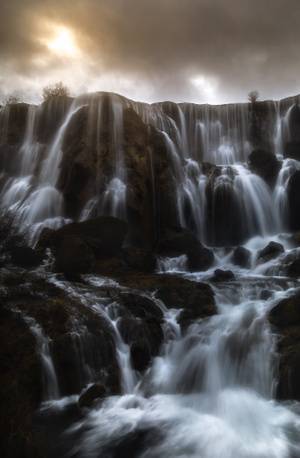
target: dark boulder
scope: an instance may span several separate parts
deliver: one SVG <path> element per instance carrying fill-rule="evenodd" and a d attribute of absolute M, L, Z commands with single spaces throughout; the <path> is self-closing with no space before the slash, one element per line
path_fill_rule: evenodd
<path fill-rule="evenodd" d="M 215 282 L 223 282 L 235 280 L 235 277 L 232 271 L 228 270 L 225 271 L 220 269 L 216 269 L 214 272 L 214 276 L 210 278 L 210 281 Z"/>
<path fill-rule="evenodd" d="M 249 156 L 249 163 L 251 171 L 259 176 L 271 186 L 274 186 L 279 172 L 282 166 L 282 165 L 277 159 L 276 155 L 270 152 L 262 150 L 263 149 L 259 149 L 252 152 Z"/>
<path fill-rule="evenodd" d="M 288 182 L 287 190 L 287 194 L 290 212 L 290 226 L 291 230 L 296 231 L 300 229 L 300 210 L 299 212 L 300 206 L 300 170 L 296 170 L 290 178 Z"/>
<path fill-rule="evenodd" d="M 298 104 L 294 104 L 290 111 L 289 116 L 289 122 L 290 134 L 292 142 L 300 142 L 300 108 Z"/>
<path fill-rule="evenodd" d="M 41 263 L 42 261 L 42 257 L 31 248 L 26 246 L 13 246 L 10 251 L 11 259 L 12 263 L 21 267 L 28 268 L 33 267 Z"/>
<path fill-rule="evenodd" d="M 140 340 L 133 342 L 133 343 L 130 348 L 130 352 L 131 362 L 134 369 L 141 372 L 145 370 L 148 366 L 150 362 L 151 358 L 149 347 L 145 339 L 140 339 Z"/>
<path fill-rule="evenodd" d="M 239 197 L 235 189 L 234 183 L 237 175 L 236 171 L 230 166 L 225 167 L 215 166 L 207 168 L 207 163 L 204 173 L 208 173 L 205 188 L 205 193 L 207 204 L 207 218 L 206 231 L 209 245 L 214 246 L 233 246 L 243 242 L 247 235 L 246 230 L 249 228 L 244 228 L 241 219 L 241 212 L 240 208 Z"/>
<path fill-rule="evenodd" d="M 149 251 L 142 248 L 134 247 L 130 246 L 122 249 L 123 256 L 126 266 L 132 269 L 145 272 L 153 272 L 156 266 L 156 259 L 154 255 Z"/>
<path fill-rule="evenodd" d="M 177 318 L 178 323 L 183 327 L 185 327 L 195 320 L 209 317 L 217 313 L 217 310 L 214 299 L 214 294 L 209 284 L 195 282 L 180 278 L 175 277 L 172 275 L 165 274 L 157 285 L 156 297 L 161 300 L 167 308 L 184 309 Z"/>
<path fill-rule="evenodd" d="M 0 144 L 5 143 L 10 146 L 19 144 L 23 140 L 25 135 L 27 122 L 28 112 L 30 105 L 25 103 L 16 103 L 14 104 L 9 104 L 4 108 L 6 116 L 7 122 L 1 123 L 0 130 Z"/>
<path fill-rule="evenodd" d="M 81 237 L 69 235 L 64 238 L 61 245 L 56 253 L 56 257 L 55 270 L 59 272 L 64 272 L 68 274 L 74 274 L 85 273 L 89 271 L 92 266 L 95 262 L 95 259 L 93 251 L 84 241 Z"/>
<path fill-rule="evenodd" d="M 294 261 L 288 266 L 288 275 L 292 277 L 297 278 L 300 276 L 300 258 L 299 258 Z"/>
<path fill-rule="evenodd" d="M 122 316 L 118 321 L 118 329 L 125 343 L 132 345 L 136 342 L 140 342 L 139 345 L 134 346 L 132 358 L 135 360 L 135 358 L 139 359 L 138 354 L 147 352 L 149 352 L 149 358 L 144 358 L 145 368 L 149 363 L 151 358 L 158 355 L 163 339 L 162 321 L 163 317 L 163 312 L 152 300 L 144 296 L 132 293 L 124 293 L 120 295 L 120 304 L 122 304 L 125 309 L 125 316 Z M 141 370 L 137 368 L 142 366 L 140 363 L 136 363 L 135 370 Z M 141 349 L 141 345 L 145 349 L 142 353 Z"/>
<path fill-rule="evenodd" d="M 273 294 L 272 293 L 270 290 L 265 290 L 267 289 L 263 290 L 262 290 L 260 294 L 260 299 L 265 301 L 272 297 Z"/>
<path fill-rule="evenodd" d="M 260 262 L 264 262 L 264 263 L 276 258 L 281 254 L 284 253 L 284 248 L 282 244 L 272 241 L 264 248 L 264 249 L 259 251 L 258 256 L 258 261 Z"/>
<path fill-rule="evenodd" d="M 247 249 L 243 247 L 236 247 L 234 251 L 232 258 L 232 260 L 233 264 L 237 265 L 243 268 L 249 268 L 251 263 L 251 252 Z"/>
<path fill-rule="evenodd" d="M 156 248 L 156 253 L 162 255 L 170 257 L 177 257 L 186 254 L 188 259 L 188 266 L 190 271 L 204 271 L 211 267 L 214 261 L 214 255 L 212 251 L 204 247 L 195 235 L 188 230 L 182 227 L 173 227 L 165 229 L 163 237 L 159 239 Z"/>
<path fill-rule="evenodd" d="M 104 386 L 99 383 L 95 383 L 95 384 L 88 388 L 80 397 L 78 403 L 80 408 L 86 407 L 90 408 L 93 404 L 96 399 L 102 399 L 108 396 L 108 394 L 107 390 Z"/>
<path fill-rule="evenodd" d="M 43 231 L 36 248 L 37 251 L 50 247 L 56 259 L 56 267 L 58 271 L 70 273 L 83 273 L 89 271 L 96 261 L 105 259 L 116 256 L 120 256 L 120 252 L 127 230 L 127 224 L 119 219 L 112 217 L 100 217 L 77 223 L 70 223 L 55 231 Z"/>
<path fill-rule="evenodd" d="M 278 351 L 280 355 L 277 394 L 277 398 L 285 400 L 290 399 L 300 400 L 300 296 L 296 295 L 279 302 L 269 313 L 269 319 L 275 330 L 281 337 L 278 341 Z"/>
<path fill-rule="evenodd" d="M 285 147 L 284 149 L 284 153 L 283 155 L 285 159 L 288 158 L 294 159 L 295 160 L 300 161 L 300 142 L 288 142 Z"/>

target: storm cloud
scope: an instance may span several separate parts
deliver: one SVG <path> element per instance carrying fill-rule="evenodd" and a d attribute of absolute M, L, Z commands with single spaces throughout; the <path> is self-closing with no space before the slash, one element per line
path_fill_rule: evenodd
<path fill-rule="evenodd" d="M 152 102 L 161 100 L 192 101 L 199 103 L 223 103 L 247 100 L 247 92 L 257 88 L 262 99 L 277 99 L 300 93 L 300 35 L 299 30 L 300 0 L 50 0 L 2 0 L 0 6 L 0 101 L 9 94 L 17 93 L 28 99 L 37 101 L 45 84 L 61 80 L 69 86 L 73 95 L 87 91 L 102 90 L 113 91 L 137 100 Z M 60 48 L 53 50 L 50 45 L 60 30 L 67 30 L 72 40 L 73 46 L 72 50 Z"/>

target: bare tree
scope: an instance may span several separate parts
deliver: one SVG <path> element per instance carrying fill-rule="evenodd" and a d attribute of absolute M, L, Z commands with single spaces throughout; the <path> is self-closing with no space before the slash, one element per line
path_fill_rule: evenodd
<path fill-rule="evenodd" d="M 258 101 L 259 99 L 259 92 L 257 90 L 253 90 L 248 93 L 248 101 L 249 99 L 250 103 L 254 103 Z"/>
<path fill-rule="evenodd" d="M 70 95 L 70 91 L 68 87 L 60 81 L 53 84 L 44 85 L 42 93 L 43 99 L 45 101 L 47 101 L 57 97 L 66 97 Z"/>
<path fill-rule="evenodd" d="M 22 102 L 21 98 L 16 95 L 11 95 L 7 97 L 7 98 L 3 100 L 3 105 L 10 105 L 19 103 L 23 103 Z"/>

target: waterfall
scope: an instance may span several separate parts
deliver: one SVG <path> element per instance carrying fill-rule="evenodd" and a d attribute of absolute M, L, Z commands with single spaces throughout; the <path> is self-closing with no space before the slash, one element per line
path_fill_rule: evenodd
<path fill-rule="evenodd" d="M 138 196 L 133 194 L 131 179 L 140 172 L 130 157 L 141 140 L 132 133 L 124 132 L 124 114 L 126 110 L 133 110 L 148 130 L 140 158 L 147 158 L 152 189 L 149 199 L 154 213 L 152 219 L 164 220 L 159 214 L 160 196 L 166 197 L 158 186 L 162 186 L 153 154 L 158 154 L 152 143 L 155 132 L 160 133 L 164 139 L 161 148 L 165 148 L 169 167 L 170 183 L 164 182 L 170 193 L 166 204 L 177 216 L 177 223 L 195 231 L 201 241 L 207 245 L 239 244 L 249 237 L 287 231 L 288 209 L 286 192 L 290 170 L 298 169 L 297 161 L 285 160 L 274 187 L 270 188 L 266 182 L 249 170 L 248 157 L 258 139 L 265 147 L 271 149 L 281 160 L 285 146 L 291 139 L 291 110 L 299 101 L 299 96 L 278 102 L 264 102 L 255 109 L 248 104 L 214 106 L 187 104 L 174 104 L 167 102 L 150 105 L 133 102 L 115 94 L 99 93 L 84 95 L 64 103 L 59 100 L 39 107 L 29 106 L 24 115 L 24 136 L 18 142 L 6 143 L 11 138 L 16 107 L 5 107 L 1 109 L 0 124 L 0 145 L 3 156 L 13 151 L 2 165 L 0 187 L 1 204 L 17 213 L 20 223 L 33 225 L 32 244 L 36 241 L 43 226 L 56 228 L 73 218 L 83 220 L 98 215 L 113 215 L 135 225 L 132 209 Z M 220 208 L 228 208 L 226 227 L 218 228 Z M 243 238 L 235 229 L 232 237 L 232 224 L 243 226 Z M 71 144 L 74 131 L 79 135 L 77 143 Z M 154 233 L 158 234 L 158 224 L 153 221 Z M 213 164 L 214 168 L 208 167 L 207 163 Z"/>
<path fill-rule="evenodd" d="M 88 286 L 72 285 L 54 280 L 57 286 L 69 290 L 70 295 L 79 297 L 84 305 L 105 316 L 113 331 L 118 357 L 118 362 L 122 372 L 122 394 L 104 399 L 98 408 L 86 411 L 63 431 L 63 448 L 56 451 L 67 450 L 63 456 L 115 456 L 135 452 L 138 457 L 155 457 L 159 456 L 176 457 L 186 456 L 191 457 L 217 458 L 221 455 L 227 458 L 238 456 L 243 458 L 267 456 L 273 458 L 299 455 L 299 416 L 287 405 L 276 403 L 273 398 L 275 391 L 277 370 L 276 339 L 266 319 L 267 312 L 274 303 L 287 294 L 275 278 L 258 279 L 237 269 L 238 280 L 231 285 L 213 285 L 219 313 L 209 319 L 197 320 L 184 330 L 177 324 L 178 310 L 166 308 L 160 300 L 156 302 L 164 314 L 164 341 L 160 353 L 141 377 L 130 366 L 129 347 L 123 341 L 116 325 L 122 313 L 117 301 L 102 298 L 99 286 L 121 288 L 108 280 L 87 276 Z M 47 416 L 58 415 L 74 398 L 62 400 L 58 411 L 56 402 L 48 403 Z M 209 273 L 186 274 L 189 278 L 198 281 L 208 280 Z M 260 299 L 261 293 L 266 287 L 273 291 L 273 297 L 265 301 Z M 76 335 L 83 334 L 76 323 Z M 80 346 L 87 345 L 84 338 Z"/>
<path fill-rule="evenodd" d="M 42 378 L 43 382 L 44 392 L 44 400 L 46 401 L 58 399 L 60 395 L 58 383 L 52 359 L 50 347 L 51 339 L 44 334 L 43 330 L 39 324 L 31 317 L 24 317 L 25 320 L 34 336 L 36 340 L 36 347 L 41 359 Z"/>
<path fill-rule="evenodd" d="M 21 104 L 0 108 L 0 205 L 8 208 L 19 223 L 30 227 L 31 245 L 35 244 L 43 227 L 57 228 L 73 220 L 82 221 L 96 216 L 111 215 L 126 220 L 129 228 L 128 244 L 141 251 L 152 250 L 165 234 L 180 226 L 189 230 L 214 253 L 214 264 L 204 272 L 189 272 L 189 255 L 157 258 L 156 273 L 137 272 L 115 259 L 115 279 L 120 273 L 120 282 L 91 274 L 70 277 L 52 272 L 49 263 L 28 271 L 9 265 L 0 268 L 1 289 L 6 307 L 18 306 L 35 340 L 40 362 L 45 401 L 36 412 L 37 419 L 43 426 L 53 455 L 69 457 L 128 456 L 143 458 L 159 457 L 248 458 L 295 458 L 300 455 L 299 402 L 282 402 L 276 398 L 277 385 L 280 381 L 278 346 L 279 337 L 269 323 L 269 312 L 281 301 L 299 295 L 299 279 L 288 275 L 291 263 L 299 259 L 299 248 L 291 248 L 291 212 L 289 182 L 300 169 L 300 162 L 285 155 L 287 144 L 297 144 L 299 96 L 280 101 L 216 106 L 163 102 L 150 105 L 132 101 L 118 95 L 98 92 L 74 98 L 53 100 L 38 107 Z M 276 154 L 271 159 L 279 166 L 271 178 L 248 161 L 253 150 Z M 270 241 L 280 243 L 277 259 L 261 258 L 260 254 Z M 250 259 L 242 268 L 233 261 L 236 246 L 245 251 Z M 139 368 L 134 359 L 134 349 L 142 352 L 143 366 Z M 230 275 L 230 281 L 216 275 L 216 268 Z M 95 394 L 89 404 L 82 401 L 91 391 Z M 214 312 L 202 313 L 202 302 Z M 204 291 L 210 291 L 212 304 L 205 297 Z"/>

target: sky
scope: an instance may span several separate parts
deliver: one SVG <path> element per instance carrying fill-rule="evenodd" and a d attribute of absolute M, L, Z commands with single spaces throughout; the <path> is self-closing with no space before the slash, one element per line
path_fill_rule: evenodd
<path fill-rule="evenodd" d="M 249 91 L 258 89 L 261 100 L 272 99 L 277 100 L 300 93 L 300 0 L 0 0 L 0 103 L 10 95 L 16 95 L 26 102 L 38 103 L 42 101 L 42 90 L 45 85 L 61 81 L 69 87 L 72 96 L 95 91 L 112 91 L 134 100 L 151 103 L 166 100 L 172 101 L 216 104 L 246 102 Z"/>

